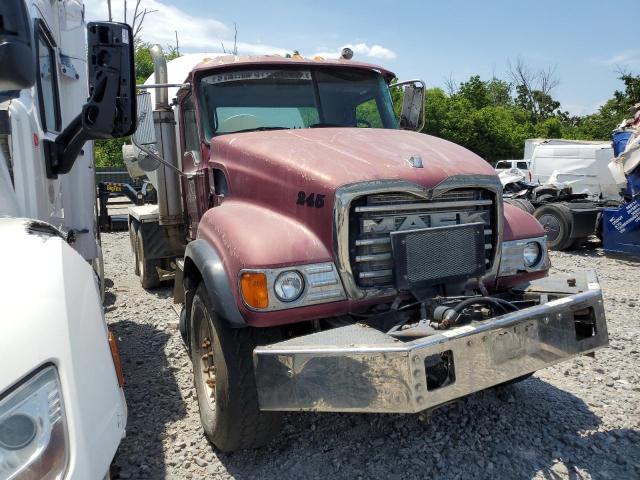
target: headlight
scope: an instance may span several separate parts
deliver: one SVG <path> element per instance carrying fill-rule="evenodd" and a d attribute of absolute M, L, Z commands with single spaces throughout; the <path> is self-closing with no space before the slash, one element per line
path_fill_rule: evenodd
<path fill-rule="evenodd" d="M 530 242 L 525 245 L 523 252 L 523 257 L 524 263 L 526 267 L 532 267 L 536 265 L 540 261 L 542 254 L 542 248 L 538 242 Z"/>
<path fill-rule="evenodd" d="M 274 290 L 278 299 L 283 302 L 290 302 L 294 301 L 300 297 L 304 289 L 304 280 L 301 274 L 292 270 L 283 272 L 277 277 L 274 283 Z"/>
<path fill-rule="evenodd" d="M 23 478 L 61 478 L 66 469 L 68 460 L 68 450 L 67 431 L 61 387 L 55 367 L 51 366 L 43 369 L 0 398 L 0 478 L 10 479 Z"/>

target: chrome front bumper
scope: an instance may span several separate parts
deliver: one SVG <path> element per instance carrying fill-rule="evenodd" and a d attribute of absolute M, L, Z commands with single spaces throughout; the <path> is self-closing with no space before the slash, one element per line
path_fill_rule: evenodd
<path fill-rule="evenodd" d="M 534 281 L 513 290 L 516 295 L 539 299 L 541 304 L 482 322 L 473 323 L 409 342 L 402 342 L 374 329 L 358 324 L 338 328 L 256 348 L 253 353 L 260 408 L 264 410 L 414 413 L 421 411 L 510 380 L 608 345 L 608 336 L 601 290 L 595 272 L 559 276 Z M 435 358 L 442 358 L 443 354 L 450 360 L 451 380 L 446 386 L 435 388 L 427 384 L 427 370 Z"/>

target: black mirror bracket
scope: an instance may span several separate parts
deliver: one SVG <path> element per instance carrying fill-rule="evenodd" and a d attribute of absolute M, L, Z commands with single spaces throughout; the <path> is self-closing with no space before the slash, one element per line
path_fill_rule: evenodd
<path fill-rule="evenodd" d="M 73 166 L 78 155 L 80 154 L 85 143 L 90 139 L 84 131 L 82 127 L 82 113 L 75 117 L 57 137 L 55 141 L 44 139 L 43 144 L 45 163 L 47 178 L 54 179 L 60 174 L 65 174 L 69 172 Z"/>

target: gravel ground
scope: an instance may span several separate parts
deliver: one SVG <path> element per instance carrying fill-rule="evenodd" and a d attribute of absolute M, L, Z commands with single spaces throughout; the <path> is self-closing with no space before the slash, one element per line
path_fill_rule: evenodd
<path fill-rule="evenodd" d="M 417 415 L 384 415 L 291 413 L 286 416 L 281 434 L 266 449 L 230 454 L 217 453 L 206 441 L 201 431 L 190 362 L 181 342 L 169 287 L 147 292 L 141 288 L 133 269 L 127 233 L 103 234 L 107 282 L 107 320 L 118 338 L 126 380 L 125 390 L 129 411 L 127 436 L 122 442 L 113 465 L 113 478 L 187 479 L 214 478 L 258 479 L 308 478 L 504 478 L 521 479 L 596 478 L 640 478 L 640 347 L 639 264 L 605 258 L 596 244 L 588 244 L 576 253 L 553 253 L 552 260 L 556 272 L 596 269 L 604 288 L 611 347 L 598 352 L 595 359 L 585 356 L 543 371 L 517 385 L 473 395 L 453 405 L 437 410 L 428 420 Z"/>

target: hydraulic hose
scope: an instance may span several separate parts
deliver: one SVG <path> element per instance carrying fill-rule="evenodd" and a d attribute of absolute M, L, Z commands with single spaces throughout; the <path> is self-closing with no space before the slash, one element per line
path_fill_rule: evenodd
<path fill-rule="evenodd" d="M 502 299 L 490 297 L 474 297 L 460 302 L 450 309 L 444 317 L 443 320 L 450 324 L 457 323 L 463 311 L 470 306 L 476 304 L 483 304 L 491 306 L 497 309 L 503 313 L 510 313 L 519 309 L 512 303 Z"/>

